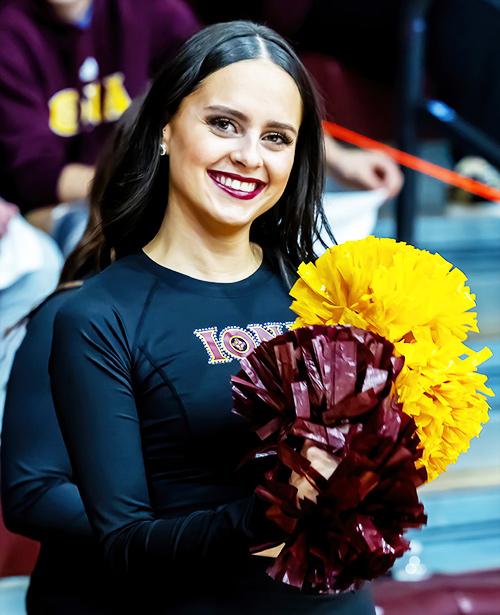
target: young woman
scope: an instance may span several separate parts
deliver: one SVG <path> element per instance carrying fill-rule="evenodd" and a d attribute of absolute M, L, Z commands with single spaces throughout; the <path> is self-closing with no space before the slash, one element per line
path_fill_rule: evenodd
<path fill-rule="evenodd" d="M 312 613 L 373 614 L 373 605 L 366 590 L 337 597 L 310 596 L 272 580 L 264 573 L 270 558 L 250 555 L 261 547 L 280 543 L 283 537 L 265 516 L 266 505 L 253 494 L 264 468 L 238 469 L 241 459 L 257 442 L 245 423 L 231 412 L 230 376 L 239 370 L 238 362 L 260 342 L 282 332 L 293 319 L 288 289 L 299 261 L 313 258 L 312 242 L 323 219 L 320 202 L 323 179 L 322 132 L 316 97 L 307 74 L 288 44 L 271 30 L 245 21 L 213 25 L 194 36 L 155 79 L 128 137 L 115 152 L 114 165 L 102 197 L 102 222 L 108 250 L 113 250 L 117 260 L 85 285 L 76 298 L 68 300 L 56 317 L 51 362 L 51 376 L 55 406 L 90 522 L 101 544 L 105 560 L 122 586 L 115 599 L 117 612 L 205 614 L 210 613 Z"/>

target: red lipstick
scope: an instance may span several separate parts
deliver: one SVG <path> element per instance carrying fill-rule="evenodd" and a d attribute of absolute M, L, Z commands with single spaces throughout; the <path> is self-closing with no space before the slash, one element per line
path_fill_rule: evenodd
<path fill-rule="evenodd" d="M 235 173 L 223 172 L 212 170 L 206 171 L 217 187 L 234 197 L 243 200 L 249 200 L 255 198 L 263 190 L 267 183 L 255 178 L 241 176 Z M 248 189 L 244 190 L 236 188 L 233 186 L 224 184 L 223 182 L 226 178 L 238 181 L 242 184 L 255 184 L 255 188 L 250 191 Z"/>

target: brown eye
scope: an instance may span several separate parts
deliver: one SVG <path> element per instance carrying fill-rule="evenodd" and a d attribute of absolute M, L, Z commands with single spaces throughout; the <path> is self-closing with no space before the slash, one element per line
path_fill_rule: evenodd
<path fill-rule="evenodd" d="M 220 132 L 225 133 L 236 133 L 236 127 L 233 121 L 227 118 L 223 117 L 217 117 L 208 119 L 208 124 L 215 129 Z"/>
<path fill-rule="evenodd" d="M 284 133 L 276 132 L 272 132 L 274 133 L 269 133 L 263 138 L 274 145 L 288 145 L 292 143 L 292 139 Z"/>

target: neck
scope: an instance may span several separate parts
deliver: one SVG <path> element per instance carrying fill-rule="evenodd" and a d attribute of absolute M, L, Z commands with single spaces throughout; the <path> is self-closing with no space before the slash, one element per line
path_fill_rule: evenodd
<path fill-rule="evenodd" d="M 252 244 L 249 239 L 249 227 L 223 232 L 213 232 L 198 220 L 192 218 L 188 219 L 174 204 L 169 204 L 161 226 L 156 236 L 144 248 L 145 253 L 159 264 L 173 270 L 198 279 L 215 282 L 234 282 L 244 279 L 254 273 L 259 267 L 262 261 L 262 251 L 256 244 Z"/>
<path fill-rule="evenodd" d="M 78 23 L 83 17 L 91 4 L 92 0 L 75 0 L 70 2 L 59 2 L 55 1 L 50 3 L 57 16 L 62 20 L 68 23 Z"/>

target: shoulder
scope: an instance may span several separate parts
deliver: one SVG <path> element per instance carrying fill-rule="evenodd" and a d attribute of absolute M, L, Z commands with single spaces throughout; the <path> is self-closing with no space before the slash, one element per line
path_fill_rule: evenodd
<path fill-rule="evenodd" d="M 51 38 L 46 36 L 42 22 L 38 22 L 34 9 L 30 7 L 30 3 L 21 1 L 19 3 L 10 1 L 4 3 L 0 2 L 0 46 L 1 50 L 0 57 L 0 66 L 5 70 L 19 71 L 23 78 L 34 77 L 39 69 L 40 65 L 40 54 L 52 44 Z"/>
<path fill-rule="evenodd" d="M 114 263 L 88 281 L 64 303 L 57 313 L 56 326 L 62 326 L 83 329 L 105 329 L 109 331 L 114 328 L 120 336 L 125 335 L 129 340 L 133 339 L 137 324 L 147 306 L 149 297 L 154 293 L 157 285 L 157 278 L 143 267 L 139 256 L 134 255 L 125 257 Z"/>
<path fill-rule="evenodd" d="M 24 40 L 28 45 L 29 41 L 26 37 L 31 36 L 37 36 L 39 28 L 34 12 L 29 2 L 8 0 L 4 2 L 0 2 L 0 34 L 2 40 L 10 38 L 12 41 L 16 40 Z"/>
<path fill-rule="evenodd" d="M 106 305 L 127 306 L 136 304 L 140 306 L 142 301 L 152 290 L 155 286 L 158 278 L 154 275 L 145 258 L 142 254 L 138 253 L 121 258 L 90 279 L 81 290 L 80 297 L 82 301 L 100 305 L 103 301 Z"/>
<path fill-rule="evenodd" d="M 50 325 L 53 321 L 57 313 L 67 300 L 71 298 L 77 291 L 81 289 L 84 283 L 83 281 L 77 281 L 62 285 L 53 292 L 26 317 L 29 318 L 28 328 L 35 325 Z"/>
<path fill-rule="evenodd" d="M 79 289 L 82 285 L 82 281 L 77 284 L 65 286 L 58 288 L 28 314 L 14 327 L 17 328 L 26 325 L 26 333 L 19 349 L 19 355 L 25 347 L 31 352 L 32 347 L 39 344 L 50 343 L 52 335 L 54 321 L 59 310 Z"/>
<path fill-rule="evenodd" d="M 149 4 L 149 15 L 151 20 L 152 33 L 157 35 L 165 43 L 165 38 L 170 39 L 178 46 L 203 27 L 190 2 L 183 0 L 152 0 Z"/>
<path fill-rule="evenodd" d="M 6 29 L 16 24 L 28 22 L 31 20 L 30 12 L 23 1 L 18 2 L 11 0 L 4 0 L 0 5 L 0 13 L 2 28 Z"/>
<path fill-rule="evenodd" d="M 47 362 L 52 341 L 53 327 L 56 316 L 60 309 L 71 297 L 77 293 L 83 283 L 79 283 L 60 287 L 50 295 L 17 325 L 16 329 L 26 322 L 26 331 L 23 339 L 17 350 L 14 360 L 10 379 L 19 382 L 19 373 L 24 378 L 26 370 L 30 370 L 32 376 L 41 370 L 46 373 Z"/>

